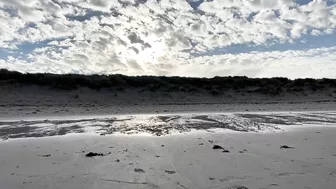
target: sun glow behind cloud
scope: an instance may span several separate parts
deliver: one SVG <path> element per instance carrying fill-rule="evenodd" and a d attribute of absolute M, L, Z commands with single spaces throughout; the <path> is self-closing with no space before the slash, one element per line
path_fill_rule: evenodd
<path fill-rule="evenodd" d="M 0 0 L 0 68 L 6 68 L 26 72 L 79 73 L 89 74 L 93 73 L 139 75 L 172 75 L 206 77 L 234 75 L 244 75 L 252 77 L 273 77 L 278 76 L 294 78 L 301 77 L 336 77 L 336 59 L 335 55 L 336 41 L 335 31 L 336 25 L 336 8 L 335 1 L 329 0 L 273 0 L 216 0 L 210 1 L 188 0 L 75 0 Z"/>

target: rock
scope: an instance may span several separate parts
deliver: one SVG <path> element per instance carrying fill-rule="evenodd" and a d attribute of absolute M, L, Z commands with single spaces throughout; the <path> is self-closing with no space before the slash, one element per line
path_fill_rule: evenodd
<path fill-rule="evenodd" d="M 165 170 L 166 173 L 171 174 L 175 174 L 177 172 L 173 171 Z"/>
<path fill-rule="evenodd" d="M 214 145 L 213 148 L 213 149 L 217 150 L 215 149 L 224 149 L 224 148 L 218 145 Z"/>
<path fill-rule="evenodd" d="M 282 149 L 294 149 L 294 147 L 292 147 L 285 145 L 283 145 L 279 148 Z"/>
<path fill-rule="evenodd" d="M 247 152 L 247 150 L 245 149 L 242 150 L 238 152 L 241 153 Z"/>
<path fill-rule="evenodd" d="M 37 156 L 44 157 L 50 157 L 51 155 L 52 154 L 47 154 L 45 155 L 39 155 Z"/>
<path fill-rule="evenodd" d="M 101 153 L 90 152 L 84 156 L 89 157 L 101 156 L 105 156 L 103 155 L 105 154 Z"/>
<path fill-rule="evenodd" d="M 145 173 L 145 171 L 144 170 L 139 168 L 135 168 L 134 171 L 140 173 Z"/>
<path fill-rule="evenodd" d="M 225 149 L 221 152 L 226 153 L 230 153 L 230 151 Z"/>

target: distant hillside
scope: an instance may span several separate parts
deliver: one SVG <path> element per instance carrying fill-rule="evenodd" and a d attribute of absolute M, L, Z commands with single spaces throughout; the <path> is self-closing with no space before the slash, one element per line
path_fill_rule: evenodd
<path fill-rule="evenodd" d="M 200 91 L 206 91 L 213 95 L 219 95 L 228 90 L 251 93 L 259 93 L 267 95 L 279 95 L 284 92 L 304 94 L 308 91 L 313 93 L 326 92 L 336 93 L 336 79 L 302 79 L 290 80 L 287 78 L 259 78 L 237 77 L 225 77 L 203 78 L 174 77 L 152 76 L 127 76 L 118 74 L 116 75 L 90 75 L 68 74 L 60 75 L 56 74 L 42 73 L 33 74 L 29 73 L 22 73 L 14 71 L 9 71 L 5 69 L 0 69 L 0 85 L 4 86 L 7 85 L 35 85 L 49 87 L 52 89 L 73 90 L 82 87 L 87 87 L 95 90 L 99 90 L 104 88 L 121 91 L 130 88 L 138 88 L 152 92 L 160 91 L 161 92 L 179 92 L 196 93 Z"/>

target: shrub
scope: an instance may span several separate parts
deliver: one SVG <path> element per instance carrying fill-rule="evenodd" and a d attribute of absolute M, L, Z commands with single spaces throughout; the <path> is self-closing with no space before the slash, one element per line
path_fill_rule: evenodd
<path fill-rule="evenodd" d="M 290 91 L 301 92 L 306 90 L 319 91 L 327 89 L 335 90 L 336 86 L 336 79 L 326 79 L 326 78 L 317 80 L 309 78 L 303 79 L 290 80 L 286 78 L 260 78 L 234 77 L 195 78 L 183 77 L 167 77 L 145 76 L 125 76 L 120 74 L 112 75 L 87 75 L 71 74 L 57 75 L 59 74 L 41 73 L 34 74 L 28 73 L 22 73 L 14 71 L 10 71 L 5 69 L 0 69 L 0 85 L 13 84 L 21 84 L 25 85 L 30 84 L 50 87 L 58 89 L 71 90 L 81 87 L 86 87 L 97 90 L 104 88 L 113 89 L 122 91 L 129 88 L 136 88 L 154 92 L 160 90 L 168 92 L 173 92 L 182 91 L 192 93 L 199 91 L 199 89 L 203 89 L 214 95 L 219 95 L 223 91 L 232 89 L 236 91 L 248 91 L 249 93 L 253 93 L 257 92 L 270 95 L 278 95 L 285 91 Z"/>
<path fill-rule="evenodd" d="M 204 85 L 204 89 L 208 91 L 212 90 L 214 88 L 210 85 L 206 85 L 205 87 Z"/>
<path fill-rule="evenodd" d="M 176 85 L 172 85 L 170 84 L 166 87 L 165 91 L 168 92 L 175 92 L 179 91 L 179 87 Z"/>
<path fill-rule="evenodd" d="M 152 92 L 158 91 L 160 88 L 160 84 L 148 84 L 147 87 L 148 90 Z"/>
<path fill-rule="evenodd" d="M 214 88 L 210 90 L 209 93 L 214 96 L 217 96 L 221 94 L 221 91 L 219 89 L 215 88 Z"/>

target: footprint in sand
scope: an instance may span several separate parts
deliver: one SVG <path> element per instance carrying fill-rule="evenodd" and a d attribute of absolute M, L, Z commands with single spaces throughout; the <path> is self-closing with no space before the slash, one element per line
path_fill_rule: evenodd
<path fill-rule="evenodd" d="M 247 187 L 240 185 L 236 185 L 228 187 L 225 189 L 249 189 Z"/>
<path fill-rule="evenodd" d="M 270 184 L 269 187 L 276 187 L 280 185 L 277 184 Z"/>

